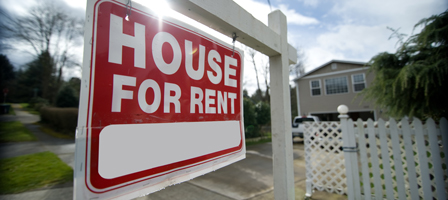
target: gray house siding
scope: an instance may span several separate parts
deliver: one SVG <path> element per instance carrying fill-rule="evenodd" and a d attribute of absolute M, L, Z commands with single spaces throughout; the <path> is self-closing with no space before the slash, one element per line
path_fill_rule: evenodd
<path fill-rule="evenodd" d="M 382 110 L 375 110 L 373 105 L 369 102 L 363 101 L 363 97 L 355 89 L 359 89 L 363 87 L 368 87 L 373 80 L 374 75 L 368 72 L 368 68 L 364 63 L 345 61 L 331 61 L 295 80 L 298 94 L 298 109 L 300 115 L 314 115 L 318 116 L 323 120 L 331 121 L 336 120 L 338 114 L 336 110 L 339 105 L 344 104 L 348 106 L 350 110 L 349 115 L 355 120 L 358 118 L 364 119 L 371 118 L 375 120 L 382 115 Z"/>

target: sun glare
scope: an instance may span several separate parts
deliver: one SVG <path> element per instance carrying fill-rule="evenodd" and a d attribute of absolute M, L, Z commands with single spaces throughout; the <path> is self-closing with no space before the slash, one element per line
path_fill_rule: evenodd
<path fill-rule="evenodd" d="M 158 16 L 162 17 L 170 14 L 172 10 L 171 10 L 169 5 L 166 1 L 162 0 L 134 0 L 134 2 L 138 3 L 150 9 L 155 12 Z"/>

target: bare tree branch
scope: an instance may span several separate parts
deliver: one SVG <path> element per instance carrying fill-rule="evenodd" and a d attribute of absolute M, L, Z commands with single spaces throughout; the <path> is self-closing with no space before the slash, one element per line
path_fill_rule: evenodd
<path fill-rule="evenodd" d="M 83 24 L 82 20 L 68 14 L 68 10 L 60 6 L 56 6 L 53 1 L 40 1 L 38 5 L 29 10 L 28 15 L 22 16 L 11 16 L 4 12 L 0 13 L 3 19 L 0 23 L 0 29 L 4 32 L 6 32 L 4 41 L 12 46 L 16 46 L 23 47 L 23 45 L 30 47 L 33 51 L 34 58 L 42 60 L 41 66 L 49 69 L 44 71 L 57 80 L 54 84 L 59 85 L 61 84 L 64 68 L 78 65 L 72 49 L 80 43 L 77 43 L 78 38 L 82 38 L 82 34 Z"/>
<path fill-rule="evenodd" d="M 291 65 L 290 68 L 290 74 L 297 78 L 304 74 L 305 72 L 306 62 L 307 58 L 305 53 L 302 48 L 297 48 L 297 62 L 295 65 Z"/>
<path fill-rule="evenodd" d="M 259 82 L 258 71 L 257 66 L 255 60 L 255 56 L 257 52 L 253 49 L 249 48 L 247 48 L 248 55 L 249 55 L 253 64 L 256 76 L 257 86 L 258 90 L 261 90 Z"/>

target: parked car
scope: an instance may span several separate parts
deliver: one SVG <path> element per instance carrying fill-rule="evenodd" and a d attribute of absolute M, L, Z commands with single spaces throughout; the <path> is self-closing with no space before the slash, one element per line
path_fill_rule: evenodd
<path fill-rule="evenodd" d="M 298 137 L 303 138 L 304 125 L 303 122 L 320 122 L 320 119 L 316 116 L 298 116 L 294 118 L 292 125 L 292 137 Z"/>

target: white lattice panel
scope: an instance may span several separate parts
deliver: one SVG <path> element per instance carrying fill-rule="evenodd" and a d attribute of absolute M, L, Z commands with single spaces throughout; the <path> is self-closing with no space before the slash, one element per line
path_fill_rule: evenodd
<path fill-rule="evenodd" d="M 340 133 L 340 122 L 306 122 L 305 125 L 304 135 L 306 170 L 307 181 L 311 181 L 313 189 L 316 189 L 320 191 L 326 191 L 331 193 L 346 194 L 347 186 L 346 181 L 344 156 L 342 152 L 342 133 Z"/>

